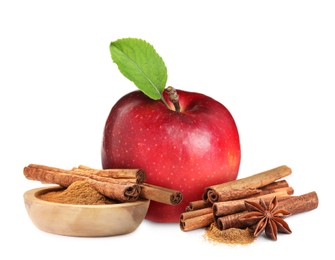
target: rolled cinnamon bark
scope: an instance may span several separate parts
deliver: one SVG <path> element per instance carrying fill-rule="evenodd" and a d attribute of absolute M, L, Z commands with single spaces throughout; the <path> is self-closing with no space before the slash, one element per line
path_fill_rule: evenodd
<path fill-rule="evenodd" d="M 185 211 L 187 211 L 185 212 L 192 211 L 205 208 L 213 206 L 212 205 L 212 204 L 207 202 L 203 200 L 196 200 L 198 201 L 192 201 L 188 203 L 190 204 L 186 207 Z"/>
<path fill-rule="evenodd" d="M 244 228 L 249 226 L 251 224 L 242 221 L 240 220 L 247 212 L 248 211 L 244 211 L 242 212 L 236 213 L 219 217 L 216 217 L 214 218 L 216 225 L 217 226 L 219 230 L 223 230 L 231 228 Z"/>
<path fill-rule="evenodd" d="M 213 214 L 212 213 L 212 208 L 210 207 L 206 208 L 185 212 L 183 212 L 180 216 L 180 220 L 184 221 L 188 219 L 200 216 L 205 215 L 209 213 Z"/>
<path fill-rule="evenodd" d="M 171 205 L 175 205 L 179 204 L 182 200 L 183 198 L 183 194 L 179 191 L 163 187 L 150 184 L 146 183 L 142 183 L 144 184 L 140 184 L 141 188 L 141 192 L 140 197 L 150 200 L 162 203 Z"/>
<path fill-rule="evenodd" d="M 212 212 L 209 213 L 197 216 L 190 218 L 184 219 L 180 219 L 180 229 L 183 231 L 188 231 L 204 227 L 208 226 L 212 223 L 214 222 L 214 218 Z"/>
<path fill-rule="evenodd" d="M 292 195 L 294 193 L 294 189 L 291 187 L 281 187 L 283 188 L 269 189 L 261 189 L 261 192 L 259 194 L 250 196 L 246 198 L 250 198 L 257 197 L 269 194 L 278 193 L 280 194 L 281 193 L 289 195 Z"/>
<path fill-rule="evenodd" d="M 310 211 L 318 207 L 318 198 L 317 193 L 314 191 L 302 195 L 296 196 L 291 196 L 278 202 L 278 206 L 277 210 L 283 209 L 288 211 L 292 215 L 304 212 Z M 219 217 L 214 217 L 214 220 L 217 226 L 220 230 L 231 228 L 243 228 L 251 226 L 255 224 L 253 220 L 243 219 L 244 215 L 249 213 L 247 210 L 242 212 L 236 213 Z"/>
<path fill-rule="evenodd" d="M 137 184 L 133 183 L 125 184 L 118 184 L 107 182 L 98 181 L 90 178 L 86 176 L 81 176 L 78 174 L 74 174 L 70 171 L 64 170 L 58 168 L 54 168 L 46 166 L 40 166 L 32 165 L 24 168 L 24 174 L 27 179 L 40 181 L 44 183 L 48 183 L 57 184 L 61 186 L 66 187 L 70 186 L 73 182 L 82 180 L 86 181 L 92 185 L 95 189 L 105 196 L 119 201 L 124 202 L 136 201 L 139 197 L 141 191 L 141 187 Z"/>
<path fill-rule="evenodd" d="M 298 196 L 291 196 L 287 199 L 283 201 L 279 201 L 278 204 L 278 209 L 284 209 L 288 211 L 292 214 L 295 214 L 304 212 L 312 210 L 317 208 L 319 202 L 317 193 L 314 191 Z"/>
<path fill-rule="evenodd" d="M 126 184 L 130 182 L 137 183 L 142 183 L 145 179 L 146 176 L 144 171 L 140 169 L 116 169 L 100 170 L 81 165 L 78 167 L 74 167 L 70 170 L 67 170 L 59 168 L 48 166 L 36 164 L 29 164 L 28 167 L 42 169 L 46 170 L 66 173 L 73 174 L 80 174 L 81 176 L 85 176 L 94 179 L 98 181 L 109 182 L 117 184 Z"/>
<path fill-rule="evenodd" d="M 95 175 L 103 177 L 106 177 L 116 179 L 123 179 L 131 181 L 133 181 L 140 184 L 144 182 L 146 178 L 146 173 L 141 169 L 105 169 L 101 170 L 88 167 L 83 165 L 79 165 L 77 169 L 84 171 L 93 171 Z"/>
<path fill-rule="evenodd" d="M 243 198 L 253 194 L 246 195 L 245 191 L 246 192 L 250 192 L 259 193 L 259 188 L 263 187 L 275 181 L 291 174 L 291 169 L 284 165 L 273 169 L 256 174 L 247 177 L 232 181 L 216 185 L 211 186 L 206 188 L 203 194 L 203 199 L 208 202 L 212 203 L 220 201 L 224 201 Z"/>
<path fill-rule="evenodd" d="M 278 201 L 289 198 L 291 194 L 288 194 L 287 188 L 279 188 L 278 191 L 271 193 L 250 198 L 235 200 L 219 202 L 215 202 L 213 205 L 213 214 L 218 217 L 221 216 L 228 215 L 244 211 L 246 210 L 245 204 L 245 200 L 251 201 L 258 202 L 261 197 L 267 204 L 275 195 L 277 197 Z"/>
<path fill-rule="evenodd" d="M 275 181 L 271 183 L 260 188 L 259 189 L 263 190 L 261 191 L 268 190 L 272 190 L 276 189 L 281 188 L 289 187 L 289 185 L 287 181 L 285 180 L 278 180 L 280 181 Z"/>
<path fill-rule="evenodd" d="M 72 168 L 72 170 L 68 171 L 66 171 L 67 173 L 81 176 L 90 178 L 98 181 L 111 183 L 116 184 L 122 184 L 137 183 L 137 182 L 136 178 L 121 179 L 117 178 L 107 177 L 101 176 L 97 174 L 98 172 L 86 170 L 84 170 L 77 168 Z"/>

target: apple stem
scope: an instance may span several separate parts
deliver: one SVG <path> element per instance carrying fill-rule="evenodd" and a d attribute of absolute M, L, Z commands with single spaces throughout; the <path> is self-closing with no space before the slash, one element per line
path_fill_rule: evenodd
<path fill-rule="evenodd" d="M 171 86 L 168 86 L 166 89 L 167 92 L 169 96 L 170 101 L 173 103 L 174 107 L 176 112 L 180 112 L 179 96 L 178 95 L 176 89 Z"/>

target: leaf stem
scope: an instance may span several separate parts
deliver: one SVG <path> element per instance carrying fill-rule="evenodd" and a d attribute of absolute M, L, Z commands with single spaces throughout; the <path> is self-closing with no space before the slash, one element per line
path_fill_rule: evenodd
<path fill-rule="evenodd" d="M 171 110 L 171 107 L 170 106 L 165 99 L 162 93 L 161 97 L 161 101 L 165 104 L 167 108 Z"/>

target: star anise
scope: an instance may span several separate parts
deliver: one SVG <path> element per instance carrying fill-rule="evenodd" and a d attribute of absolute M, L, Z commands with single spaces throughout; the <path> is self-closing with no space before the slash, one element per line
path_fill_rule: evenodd
<path fill-rule="evenodd" d="M 266 236 L 274 240 L 277 240 L 277 232 L 284 233 L 292 233 L 287 223 L 282 219 L 292 214 L 286 210 L 282 209 L 278 209 L 278 202 L 276 197 L 274 196 L 267 206 L 264 200 L 260 199 L 258 203 L 250 201 L 245 200 L 245 206 L 249 212 L 244 215 L 240 220 L 251 223 L 256 223 L 255 226 L 254 235 L 255 237 L 261 234 L 265 230 Z"/>

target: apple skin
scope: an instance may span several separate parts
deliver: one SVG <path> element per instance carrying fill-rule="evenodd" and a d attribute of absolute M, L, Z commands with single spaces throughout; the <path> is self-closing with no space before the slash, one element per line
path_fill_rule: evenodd
<path fill-rule="evenodd" d="M 104 130 L 101 155 L 103 168 L 139 168 L 144 170 L 147 176 L 146 182 L 152 184 L 180 191 L 184 195 L 181 203 L 177 205 L 169 205 L 151 201 L 146 219 L 156 222 L 179 222 L 180 215 L 191 201 L 200 200 L 205 188 L 212 185 L 222 183 L 236 179 L 238 174 L 241 156 L 239 135 L 237 127 L 231 114 L 225 106 L 212 98 L 202 94 L 177 90 L 181 111 L 177 112 L 166 107 L 163 102 L 152 100 L 140 91 L 135 91 L 125 95 L 113 106 L 107 119 Z M 168 100 L 168 96 L 165 91 L 163 95 L 172 108 L 172 103 Z"/>

